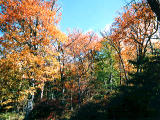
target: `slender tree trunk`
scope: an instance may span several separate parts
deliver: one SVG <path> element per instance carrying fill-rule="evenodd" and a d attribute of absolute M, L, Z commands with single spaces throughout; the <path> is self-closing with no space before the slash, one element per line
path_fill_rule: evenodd
<path fill-rule="evenodd" d="M 28 117 L 29 114 L 33 108 L 33 107 L 34 93 L 33 95 L 32 93 L 31 98 L 28 99 L 26 108 L 25 109 L 26 112 L 24 120 L 30 120 L 28 119 L 29 115 Z M 33 82 L 32 85 L 34 88 L 34 80 L 31 81 Z"/>
<path fill-rule="evenodd" d="M 42 99 L 44 94 L 44 82 L 43 85 L 41 89 L 41 95 L 40 99 Z"/>
<path fill-rule="evenodd" d="M 71 89 L 71 111 L 73 111 L 73 96 L 72 93 L 73 95 L 72 91 L 72 87 Z"/>
<path fill-rule="evenodd" d="M 122 76 L 121 78 L 122 74 L 121 62 L 119 60 L 119 67 L 120 73 L 119 73 L 120 85 L 122 85 Z"/>
<path fill-rule="evenodd" d="M 80 109 L 81 101 L 81 97 L 80 84 L 80 76 L 78 76 L 78 105 Z"/>
<path fill-rule="evenodd" d="M 123 68 L 123 72 L 125 77 L 126 82 L 128 80 L 127 73 L 125 69 L 124 63 L 122 58 L 121 55 L 122 54 L 119 54 L 120 62 L 121 73 L 122 75 L 122 70 Z M 120 79 L 122 80 L 121 76 Z"/>

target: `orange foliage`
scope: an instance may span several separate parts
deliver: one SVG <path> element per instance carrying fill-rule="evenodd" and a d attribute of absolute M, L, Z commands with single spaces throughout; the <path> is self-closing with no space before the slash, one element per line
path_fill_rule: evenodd
<path fill-rule="evenodd" d="M 133 60 L 138 59 L 138 56 L 145 56 L 146 53 L 148 49 L 149 43 L 152 42 L 151 39 L 152 36 L 156 33 L 158 28 L 158 24 L 155 20 L 155 16 L 151 9 L 150 8 L 144 1 L 137 3 L 130 6 L 128 6 L 124 8 L 125 10 L 119 17 L 115 18 L 115 21 L 112 26 L 112 32 L 110 36 L 109 35 L 109 39 L 111 39 L 110 43 L 116 48 L 123 60 L 126 71 L 130 71 L 134 69 L 132 67 L 128 62 L 128 60 Z"/>
<path fill-rule="evenodd" d="M 57 71 L 58 71 L 59 64 L 56 57 L 57 53 L 53 47 L 53 44 L 57 41 L 63 42 L 66 37 L 60 30 L 58 30 L 56 26 L 59 22 L 61 13 L 57 11 L 58 9 L 55 4 L 53 8 L 53 1 L 35 0 L 1 0 L 0 3 L 1 10 L 0 17 L 0 22 L 1 30 L 3 34 L 0 40 L 1 51 L 2 53 L 1 57 L 1 61 L 12 61 L 16 65 L 14 69 L 19 69 L 21 73 L 23 73 L 21 77 L 27 81 L 35 81 L 35 87 L 43 88 L 44 82 L 49 80 L 53 80 L 58 77 Z M 18 74 L 13 71 L 12 75 L 13 74 Z M 4 67 L 6 66 L 1 66 Z"/>

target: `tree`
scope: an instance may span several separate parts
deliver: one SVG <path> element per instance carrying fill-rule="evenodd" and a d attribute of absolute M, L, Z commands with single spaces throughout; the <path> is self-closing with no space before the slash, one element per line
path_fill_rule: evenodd
<path fill-rule="evenodd" d="M 60 58 L 61 64 L 61 71 L 63 78 L 64 78 L 62 83 L 64 87 L 65 92 L 63 92 L 63 96 L 65 93 L 66 95 L 62 97 L 67 99 L 71 102 L 70 105 L 72 106 L 74 106 L 78 103 L 74 103 L 73 101 L 78 102 L 79 108 L 87 96 L 84 95 L 89 94 L 89 90 L 88 82 L 93 78 L 93 74 L 94 57 L 95 51 L 99 49 L 100 47 L 99 39 L 97 35 L 93 32 L 88 32 L 84 33 L 79 30 L 74 30 L 68 34 L 68 41 L 65 42 L 60 45 L 61 55 L 59 58 Z"/>
<path fill-rule="evenodd" d="M 112 92 L 120 83 L 119 74 L 118 70 L 115 69 L 116 60 L 114 54 L 115 52 L 113 48 L 108 44 L 104 41 L 102 41 L 102 45 L 103 45 L 100 51 L 97 52 L 95 56 L 95 73 L 96 79 L 92 80 L 91 79 L 92 85 L 93 83 L 95 87 L 93 88 L 95 92 L 94 97 L 97 97 L 99 100 L 99 97 L 103 99 L 108 95 L 112 93 Z"/>
<path fill-rule="evenodd" d="M 125 10 L 120 16 L 116 18 L 114 24 L 113 22 L 112 29 L 110 35 L 106 36 L 104 34 L 104 37 L 108 43 L 112 45 L 116 51 L 119 58 L 120 63 L 119 68 L 121 72 L 121 69 L 123 69 L 125 78 L 127 78 L 127 72 L 132 71 L 133 69 L 133 67 L 128 62 L 128 60 L 135 59 L 135 58 L 140 62 L 138 59 L 144 58 L 147 53 L 147 52 L 152 51 L 152 55 L 154 50 L 153 47 L 153 40 L 152 38 L 154 37 L 158 30 L 158 24 L 160 24 L 156 21 L 155 20 L 155 16 L 148 5 L 146 5 L 146 3 L 142 1 L 143 2 L 138 2 L 124 8 Z M 141 66 L 137 67 L 137 72 L 141 70 Z"/>
<path fill-rule="evenodd" d="M 43 90 L 45 82 L 48 81 L 53 80 L 58 77 L 57 73 L 58 69 L 58 62 L 56 58 L 57 54 L 52 45 L 57 41 L 64 41 L 65 36 L 62 32 L 58 30 L 56 26 L 60 19 L 60 12 L 58 12 L 58 8 L 54 6 L 55 1 L 31 0 L 20 0 L 22 1 L 17 0 L 11 1 L 13 0 L 2 0 L 0 3 L 1 10 L 0 15 L 0 30 L 2 33 L 2 37 L 0 38 L 1 64 L 4 64 L 5 60 L 8 64 L 9 70 L 6 70 L 6 74 L 2 74 L 1 80 L 8 80 L 6 83 L 12 85 L 12 89 L 10 92 L 10 86 L 5 86 L 1 86 L 1 92 L 4 93 L 3 88 L 5 87 L 5 91 L 9 91 L 6 93 L 13 94 L 13 87 L 17 89 L 16 83 L 14 87 L 9 81 L 15 82 L 15 78 L 19 84 L 24 84 L 28 87 L 22 91 L 18 88 L 19 92 L 15 94 L 18 94 L 26 90 L 25 92 L 29 98 L 28 101 L 32 101 L 30 102 L 33 103 L 35 88 L 41 88 L 41 99 L 43 96 Z M 1 97 L 2 105 L 5 101 L 14 98 L 5 98 L 5 100 L 3 96 Z M 5 66 L 2 66 L 1 70 L 6 69 Z M 20 73 L 19 77 L 16 75 Z M 12 75 L 14 77 L 8 77 Z M 10 79 L 4 79 L 7 77 Z"/>
<path fill-rule="evenodd" d="M 89 98 L 87 96 L 88 93 L 88 96 L 92 96 L 91 94 L 92 92 L 90 87 L 88 83 L 93 79 L 94 79 L 94 61 L 95 51 L 99 50 L 101 46 L 100 42 L 99 44 L 99 39 L 97 35 L 93 32 L 88 32 L 83 34 L 83 33 L 79 31 L 76 31 L 71 34 L 69 34 L 69 43 L 71 43 L 71 46 L 69 46 L 70 51 L 73 58 L 73 62 L 74 64 L 72 65 L 74 69 L 74 73 L 75 71 L 78 87 L 78 95 L 79 107 L 84 100 L 85 102 L 85 98 Z"/>
<path fill-rule="evenodd" d="M 140 72 L 139 73 L 135 72 L 130 73 L 130 78 L 127 82 L 127 85 L 123 85 L 119 87 L 119 91 L 110 98 L 110 101 L 108 107 L 108 115 L 110 119 L 114 118 L 115 119 L 131 119 L 129 118 L 136 119 L 159 119 L 159 102 L 160 94 L 159 89 L 160 91 L 159 81 L 160 83 L 159 69 L 160 65 L 159 56 L 153 56 L 151 57 L 146 57 L 142 60 L 141 65 L 143 70 Z M 131 63 L 135 66 L 133 67 L 137 67 L 137 61 L 131 61 Z"/>
<path fill-rule="evenodd" d="M 147 0 L 147 1 L 151 8 L 154 13 L 156 14 L 158 21 L 160 21 L 160 11 L 159 13 L 160 9 L 160 1 L 158 0 Z"/>

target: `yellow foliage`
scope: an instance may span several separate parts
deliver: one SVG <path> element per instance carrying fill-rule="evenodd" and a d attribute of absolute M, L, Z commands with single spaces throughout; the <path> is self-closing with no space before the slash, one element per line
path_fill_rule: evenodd
<path fill-rule="evenodd" d="M 10 109 L 14 107 L 12 106 L 8 106 L 4 107 L 4 109 Z"/>
<path fill-rule="evenodd" d="M 13 99 L 9 99 L 1 103 L 2 106 L 7 104 L 13 101 L 11 100 Z"/>

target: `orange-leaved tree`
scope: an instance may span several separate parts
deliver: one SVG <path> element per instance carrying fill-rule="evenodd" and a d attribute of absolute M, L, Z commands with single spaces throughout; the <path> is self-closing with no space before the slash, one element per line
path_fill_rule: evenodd
<path fill-rule="evenodd" d="M 56 58 L 57 54 L 52 45 L 57 40 L 62 42 L 65 38 L 65 35 L 59 30 L 58 30 L 56 26 L 59 22 L 61 13 L 58 10 L 58 8 L 54 1 L 32 0 L 1 0 L 0 3 L 1 10 L 0 13 L 0 29 L 1 33 L 0 42 L 0 49 L 1 55 L 0 59 L 1 63 L 1 71 L 5 70 L 5 74 L 1 74 L 1 85 L 0 89 L 2 96 L 1 94 L 0 100 L 2 105 L 6 101 L 11 101 L 15 99 L 13 95 L 7 96 L 7 94 L 14 94 L 20 96 L 25 94 L 25 97 L 26 99 L 30 94 L 33 102 L 35 88 L 41 88 L 41 99 L 43 96 L 43 88 L 45 81 L 52 80 L 58 77 L 57 73 L 58 69 L 58 62 Z M 13 88 L 13 85 L 15 78 L 20 88 L 26 86 L 25 90 L 19 89 L 17 93 L 13 90 L 14 89 L 10 90 L 11 85 Z M 7 84 L 2 85 L 3 81 L 5 80 Z M 9 69 L 5 69 L 7 65 Z M 16 83 L 14 88 L 17 88 Z M 7 81 L 12 81 L 8 83 Z"/>
<path fill-rule="evenodd" d="M 158 23 L 155 18 L 156 18 L 154 14 L 151 10 L 149 6 L 144 2 L 146 1 L 140 1 L 124 8 L 124 12 L 118 17 L 115 20 L 115 21 L 112 26 L 112 31 L 111 33 L 106 39 L 116 50 L 119 57 L 120 63 L 122 67 L 121 67 L 124 71 L 126 79 L 127 77 L 127 72 L 129 72 L 134 69 L 132 67 L 128 62 L 128 60 L 132 60 L 136 59 L 138 61 L 144 58 L 147 52 L 148 51 L 152 51 L 153 54 L 153 44 L 154 42 L 152 38 L 154 37 L 158 30 Z M 140 65 L 138 68 L 137 66 L 137 71 L 139 71 L 141 70 Z"/>
<path fill-rule="evenodd" d="M 100 40 L 98 36 L 98 35 L 93 32 L 88 32 L 84 33 L 80 30 L 76 30 L 76 29 L 71 32 L 69 32 L 68 36 L 68 40 L 64 45 L 64 50 L 67 56 L 65 60 L 66 60 L 66 76 L 67 74 L 70 76 L 68 82 L 66 82 L 66 87 L 67 85 L 69 92 L 70 90 L 71 98 L 72 99 L 73 94 L 76 95 L 75 93 L 77 93 L 77 101 L 80 108 L 81 103 L 88 97 L 88 98 L 92 95 L 91 94 L 92 89 L 90 88 L 89 83 L 93 78 L 94 80 L 94 58 L 95 52 L 100 50 L 101 46 Z M 87 96 L 87 94 L 89 94 L 91 95 Z"/>

